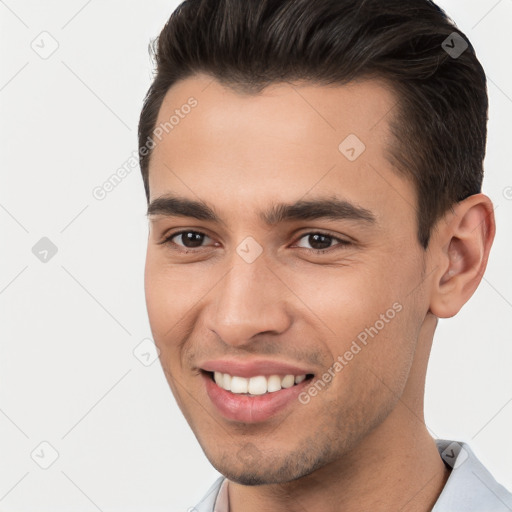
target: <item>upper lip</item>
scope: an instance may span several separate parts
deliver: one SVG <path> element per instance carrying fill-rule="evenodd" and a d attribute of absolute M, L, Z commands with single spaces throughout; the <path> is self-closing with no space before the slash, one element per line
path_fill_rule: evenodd
<path fill-rule="evenodd" d="M 254 359 L 249 360 L 231 359 L 219 359 L 207 361 L 201 364 L 200 368 L 205 371 L 227 373 L 233 376 L 238 376 L 248 378 L 258 376 L 285 375 L 305 375 L 312 374 L 312 371 L 297 365 L 274 360 Z"/>

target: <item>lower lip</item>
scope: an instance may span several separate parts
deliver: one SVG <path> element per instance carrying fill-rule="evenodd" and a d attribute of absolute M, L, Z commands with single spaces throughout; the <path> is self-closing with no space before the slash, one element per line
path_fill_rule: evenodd
<path fill-rule="evenodd" d="M 309 383 L 310 378 L 292 387 L 273 392 L 254 396 L 232 393 L 221 388 L 214 382 L 209 374 L 203 372 L 203 377 L 205 381 L 207 394 L 222 416 L 229 420 L 247 423 L 252 423 L 261 422 L 269 419 L 279 413 L 283 413 L 285 408 L 290 406 L 294 402 L 299 405 L 298 396 L 301 392 Z"/>

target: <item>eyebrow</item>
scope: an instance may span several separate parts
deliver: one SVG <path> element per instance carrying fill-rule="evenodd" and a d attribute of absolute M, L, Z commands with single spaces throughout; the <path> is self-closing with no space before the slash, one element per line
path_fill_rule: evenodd
<path fill-rule="evenodd" d="M 341 220 L 354 220 L 369 224 L 376 224 L 376 216 L 369 210 L 353 204 L 345 200 L 332 197 L 307 200 L 302 200 L 292 203 L 281 203 L 273 204 L 268 210 L 259 212 L 259 218 L 266 224 L 270 226 L 289 221 L 298 220 L 314 220 L 318 219 Z M 162 215 L 172 217 L 188 217 L 218 223 L 224 223 L 220 216 L 205 202 L 168 194 L 155 199 L 148 205 L 147 216 Z"/>

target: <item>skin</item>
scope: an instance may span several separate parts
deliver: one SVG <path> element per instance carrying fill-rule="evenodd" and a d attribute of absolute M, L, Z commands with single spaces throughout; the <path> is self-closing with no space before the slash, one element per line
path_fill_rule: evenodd
<path fill-rule="evenodd" d="M 149 166 L 150 202 L 168 194 L 205 202 L 220 216 L 220 222 L 159 214 L 149 216 L 150 227 L 145 272 L 145 292 L 150 323 L 165 375 L 182 411 L 214 468 L 228 477 L 231 512 L 264 510 L 285 511 L 429 511 L 450 476 L 426 427 L 423 412 L 425 373 L 437 319 L 453 316 L 471 296 L 483 276 L 495 230 L 492 203 L 484 194 L 474 195 L 454 206 L 438 223 L 426 251 L 420 246 L 417 236 L 415 187 L 386 160 L 386 149 L 391 142 L 388 123 L 397 99 L 384 82 L 372 80 L 330 87 L 308 83 L 274 84 L 256 95 L 237 93 L 202 73 L 175 84 L 166 95 L 157 124 L 164 122 L 193 95 L 199 104 L 155 145 Z M 248 360 L 255 356 L 307 366 L 316 377 L 323 375 L 364 329 L 374 325 L 396 302 L 403 307 L 306 406 L 298 402 L 264 422 L 250 424 L 225 420 L 209 400 L 199 368 L 206 359 L 233 357 Z M 276 203 L 335 196 L 372 212 L 375 223 L 346 219 L 295 220 L 268 226 L 258 214 Z M 356 134 L 367 148 L 354 162 L 349 161 L 337 148 L 348 134 Z M 250 235 L 264 251 L 250 264 L 235 250 Z M 158 242 L 183 229 L 205 233 L 198 246 L 186 249 L 179 234 L 164 244 Z M 316 255 L 311 249 L 320 247 L 307 235 L 319 232 L 335 237 L 323 239 L 328 251 Z"/>

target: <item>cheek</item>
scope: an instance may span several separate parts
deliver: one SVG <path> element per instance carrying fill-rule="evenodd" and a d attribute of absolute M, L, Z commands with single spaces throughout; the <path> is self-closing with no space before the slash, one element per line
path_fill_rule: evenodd
<path fill-rule="evenodd" d="M 375 301 L 372 305 L 372 316 L 366 316 L 364 324 L 352 338 L 349 349 L 345 354 L 352 358 L 346 368 L 350 383 L 349 387 L 362 397 L 361 403 L 374 404 L 370 407 L 389 409 L 402 394 L 407 384 L 414 358 L 419 335 L 420 313 L 413 299 L 404 300 L 403 294 L 397 293 L 388 294 L 388 298 L 385 302 Z M 352 356 L 353 351 L 358 353 Z"/>
<path fill-rule="evenodd" d="M 169 289 L 164 281 L 161 277 L 161 272 L 157 262 L 148 250 L 145 269 L 144 281 L 146 306 L 149 320 L 155 341 L 158 344 L 168 322 L 169 316 L 173 314 L 173 309 L 169 307 L 169 302 L 170 296 Z"/>
<path fill-rule="evenodd" d="M 354 339 L 361 332 L 380 321 L 380 316 L 390 310 L 399 297 L 398 293 L 387 286 L 387 280 L 381 276 L 386 273 L 378 269 L 372 271 L 367 264 L 358 264 L 353 266 L 341 267 L 328 271 L 324 268 L 298 278 L 290 287 L 297 291 L 297 295 L 302 298 L 304 303 L 317 317 L 316 322 L 323 324 L 324 333 L 342 342 L 339 349 L 343 348 L 345 342 Z M 394 316 L 395 311 L 391 310 L 389 316 Z"/>
<path fill-rule="evenodd" d="M 421 318 L 420 308 L 411 291 L 415 287 L 411 283 L 412 276 L 418 276 L 418 269 L 403 262 L 397 265 L 396 260 L 383 258 L 372 266 L 367 262 L 357 267 L 336 268 L 329 277 L 323 268 L 322 281 L 316 279 L 321 275 L 302 277 L 301 286 L 297 280 L 294 284 L 301 287 L 299 295 L 307 298 L 304 303 L 318 316 L 314 321 L 324 334 L 324 347 L 334 361 L 342 358 L 343 370 L 339 372 L 341 378 L 335 380 L 346 385 L 350 382 L 349 389 L 359 389 L 362 393 L 366 387 L 363 383 L 375 380 L 375 387 L 386 384 L 398 391 L 405 383 L 412 361 Z M 313 283 L 323 283 L 315 287 Z"/>
<path fill-rule="evenodd" d="M 193 285 L 189 281 L 189 287 L 181 272 L 171 268 L 155 251 L 148 249 L 146 261 L 144 280 L 146 305 L 151 328 L 155 342 L 160 346 L 175 337 L 175 329 L 179 327 L 180 319 L 184 317 L 194 299 Z"/>
<path fill-rule="evenodd" d="M 204 267 L 193 265 L 186 265 L 170 264 L 161 252 L 150 248 L 147 253 L 144 280 L 146 307 L 153 337 L 165 360 L 172 361 L 181 359 L 173 351 L 180 349 L 184 340 L 188 339 L 191 331 L 198 324 L 200 313 L 211 292 L 219 278 L 217 274 Z M 165 357 L 172 354 L 172 358 Z"/>

